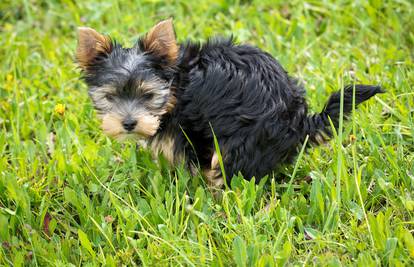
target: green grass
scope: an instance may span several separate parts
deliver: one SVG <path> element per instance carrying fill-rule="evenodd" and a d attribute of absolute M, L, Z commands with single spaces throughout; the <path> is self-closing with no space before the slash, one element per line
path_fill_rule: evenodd
<path fill-rule="evenodd" d="M 409 0 L 387 1 L 272 1 L 268 0 L 246 1 L 113 1 L 76 1 L 5 0 L 0 3 L 0 265 L 111 266 L 128 265 L 169 266 L 267 266 L 300 265 L 412 266 L 414 262 L 414 83 L 413 53 L 414 49 L 414 3 Z M 74 60 L 77 26 L 91 26 L 129 45 L 156 22 L 174 15 L 178 39 L 204 40 L 213 34 L 234 35 L 238 41 L 256 45 L 276 56 L 287 70 L 305 82 L 311 110 L 320 111 L 329 93 L 354 80 L 363 83 L 384 85 L 388 92 L 363 104 L 328 145 L 308 150 L 292 165 L 258 185 L 235 177 L 220 202 L 214 200 L 201 177 L 192 177 L 181 167 L 172 173 L 164 162 L 154 163 L 147 151 L 137 150 L 134 144 L 120 144 L 103 136 Z M 263 207 L 274 200 L 267 211 Z"/>

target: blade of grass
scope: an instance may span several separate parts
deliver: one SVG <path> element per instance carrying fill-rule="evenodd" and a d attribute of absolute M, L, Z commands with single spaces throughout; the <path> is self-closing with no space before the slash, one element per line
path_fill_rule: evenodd
<path fill-rule="evenodd" d="M 358 169 L 357 159 L 356 152 L 356 142 L 353 142 L 351 149 L 352 151 L 353 166 L 354 180 L 357 191 L 359 201 L 364 215 L 364 219 L 367 225 L 367 228 L 369 233 L 370 241 L 372 246 L 375 247 L 374 241 L 372 233 L 371 228 L 367 215 L 360 188 L 359 180 L 361 180 L 357 178 L 362 176 L 362 168 L 359 172 Z M 355 107 L 356 109 L 355 100 L 355 83 L 353 87 L 352 110 L 352 130 L 353 136 L 356 136 L 356 132 Z"/>

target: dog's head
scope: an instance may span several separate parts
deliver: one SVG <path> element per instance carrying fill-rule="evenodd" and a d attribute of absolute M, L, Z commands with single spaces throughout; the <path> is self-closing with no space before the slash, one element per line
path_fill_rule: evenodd
<path fill-rule="evenodd" d="M 160 125 L 161 116 L 168 112 L 173 108 L 175 100 L 174 93 L 172 89 L 173 76 L 179 48 L 176 42 L 172 19 L 168 19 L 157 24 L 131 48 L 125 48 L 105 36 L 90 28 L 82 27 L 78 28 L 78 45 L 76 53 L 76 59 L 83 72 L 85 81 L 89 87 L 89 94 L 102 121 L 102 128 L 106 134 L 120 140 L 130 137 L 150 137 L 155 135 Z"/>

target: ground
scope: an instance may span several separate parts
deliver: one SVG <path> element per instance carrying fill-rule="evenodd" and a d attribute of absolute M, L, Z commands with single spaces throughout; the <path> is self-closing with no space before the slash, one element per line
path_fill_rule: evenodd
<path fill-rule="evenodd" d="M 262 1 L 206 1 L 78 1 L 4 0 L 0 5 L 0 265 L 110 266 L 129 265 L 160 266 L 262 266 L 305 265 L 412 266 L 414 261 L 414 95 L 412 86 L 414 82 L 414 3 L 408 0 L 388 1 Z M 257 185 L 236 177 L 225 191 L 222 200 L 215 201 L 201 177 L 192 177 L 182 167 L 171 171 L 162 160 L 156 164 L 147 152 L 130 143 L 121 144 L 102 135 L 74 58 L 77 26 L 89 26 L 108 34 L 127 45 L 132 45 L 136 39 L 158 21 L 174 16 L 178 40 L 189 38 L 202 41 L 213 35 L 233 35 L 238 42 L 256 45 L 274 55 L 290 73 L 303 81 L 307 89 L 307 98 L 313 111 L 320 111 L 329 93 L 353 81 L 370 84 L 380 84 L 388 91 L 361 105 L 332 141 L 320 147 L 307 150 L 291 165 Z"/>

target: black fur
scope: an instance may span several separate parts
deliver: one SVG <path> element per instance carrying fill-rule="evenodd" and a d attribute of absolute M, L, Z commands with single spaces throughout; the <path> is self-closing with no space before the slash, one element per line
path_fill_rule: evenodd
<path fill-rule="evenodd" d="M 184 151 L 190 161 L 198 161 L 202 167 L 208 168 L 213 150 L 213 129 L 223 154 L 225 171 L 229 179 L 240 171 L 247 180 L 255 175 L 256 181 L 282 164 L 290 162 L 295 156 L 305 137 L 309 135 L 311 141 L 317 142 L 316 135 L 322 132 L 326 136 L 331 136 L 329 116 L 336 128 L 339 120 L 340 92 L 334 93 L 321 113 L 309 116 L 303 89 L 296 80 L 291 78 L 277 61 L 270 55 L 257 48 L 246 45 L 234 45 L 231 39 L 226 40 L 213 40 L 200 47 L 196 44 L 188 43 L 181 46 L 181 56 L 178 66 L 176 95 L 178 100 L 175 110 L 166 116 L 160 134 L 165 129 L 175 132 L 176 154 Z M 377 86 L 355 85 L 355 104 L 359 104 L 382 90 Z M 348 114 L 352 109 L 352 86 L 346 86 L 344 93 L 344 114 Z M 195 149 L 195 153 L 181 130 L 187 134 Z"/>

